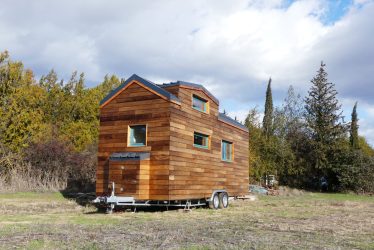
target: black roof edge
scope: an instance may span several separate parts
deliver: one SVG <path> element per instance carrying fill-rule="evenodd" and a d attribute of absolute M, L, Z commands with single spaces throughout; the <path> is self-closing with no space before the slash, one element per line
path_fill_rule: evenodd
<path fill-rule="evenodd" d="M 229 123 L 246 131 L 249 131 L 247 127 L 239 122 L 235 120 L 223 113 L 219 113 L 218 118 L 219 119 L 225 122 Z"/>
<path fill-rule="evenodd" d="M 191 87 L 200 89 L 204 91 L 212 100 L 218 104 L 219 104 L 219 100 L 208 90 L 203 86 L 204 85 L 189 82 L 183 81 L 179 81 L 179 80 L 175 82 L 165 83 L 158 86 L 162 87 L 175 86 L 179 85 Z"/>
<path fill-rule="evenodd" d="M 133 81 L 137 81 L 143 84 L 147 87 L 159 94 L 165 97 L 170 101 L 175 101 L 180 103 L 180 99 L 174 95 L 160 87 L 160 86 L 154 83 L 135 74 L 132 75 L 132 76 L 115 89 L 110 92 L 105 98 L 100 101 L 100 105 L 104 104 L 105 103 L 114 96 L 114 95 Z"/>

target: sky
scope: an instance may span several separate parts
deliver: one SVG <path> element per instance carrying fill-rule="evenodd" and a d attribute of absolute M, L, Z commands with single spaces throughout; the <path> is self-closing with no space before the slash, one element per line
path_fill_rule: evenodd
<path fill-rule="evenodd" d="M 310 81 L 323 61 L 329 74 L 329 81 L 335 84 L 345 117 L 349 121 L 354 102 L 358 101 L 359 132 L 367 138 L 370 144 L 374 145 L 374 85 L 372 74 L 374 70 L 374 0 L 302 0 L 298 1 L 284 0 L 203 0 L 133 1 L 114 0 L 108 1 L 94 0 L 80 1 L 74 0 L 56 1 L 2 0 L 0 10 L 0 50 L 8 50 L 13 59 L 20 60 L 39 77 L 54 69 L 60 77 L 67 80 L 73 71 L 84 72 L 88 88 L 99 84 L 106 74 L 115 74 L 125 79 L 135 73 L 156 83 L 162 83 L 181 80 L 202 84 L 220 100 L 220 110 L 224 109 L 233 117 L 243 120 L 250 109 L 256 106 L 263 111 L 267 81 L 271 76 L 274 103 L 279 106 L 286 95 L 287 89 L 291 85 L 304 97 L 311 85 Z"/>

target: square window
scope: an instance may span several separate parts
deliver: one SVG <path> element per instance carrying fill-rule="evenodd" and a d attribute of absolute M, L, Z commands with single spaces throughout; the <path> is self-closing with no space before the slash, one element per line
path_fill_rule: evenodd
<path fill-rule="evenodd" d="M 209 147 L 209 137 L 210 136 L 206 135 L 196 132 L 194 132 L 194 146 L 196 147 L 208 149 Z"/>
<path fill-rule="evenodd" d="M 197 96 L 198 95 L 193 95 L 192 100 L 192 107 L 197 110 L 207 113 L 208 111 L 208 101 Z"/>
<path fill-rule="evenodd" d="M 128 145 L 131 146 L 145 146 L 146 144 L 146 125 L 130 125 L 129 128 L 129 141 Z"/>
<path fill-rule="evenodd" d="M 222 160 L 226 161 L 231 162 L 233 157 L 233 146 L 232 142 L 227 142 L 229 141 L 222 140 L 221 148 L 222 156 Z"/>

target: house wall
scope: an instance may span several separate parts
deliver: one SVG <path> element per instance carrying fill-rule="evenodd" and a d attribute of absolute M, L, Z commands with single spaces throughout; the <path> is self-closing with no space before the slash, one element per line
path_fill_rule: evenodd
<path fill-rule="evenodd" d="M 170 121 L 170 115 L 169 111 L 171 103 L 164 99 L 140 86 L 135 82 L 112 100 L 100 110 L 100 119 L 97 174 L 96 189 L 97 196 L 110 193 L 110 181 L 116 181 L 116 194 L 124 196 L 128 195 L 138 199 L 149 199 L 160 200 L 169 198 L 168 187 L 169 189 L 169 161 L 170 131 L 169 127 Z M 139 164 L 132 162 L 131 171 L 135 171 L 135 167 L 139 166 L 139 172 L 137 172 L 138 184 L 138 190 L 134 193 L 133 189 L 126 192 L 125 184 L 122 186 L 120 177 L 112 175 L 109 171 L 109 156 L 116 152 L 151 152 L 149 160 L 141 160 Z M 128 124 L 147 124 L 147 146 L 143 147 L 127 147 Z M 122 162 L 113 164 L 113 171 L 117 171 L 120 176 Z M 125 191 L 120 191 L 122 187 Z M 125 167 L 127 163 L 123 163 Z"/>
<path fill-rule="evenodd" d="M 170 111 L 170 161 L 169 192 L 171 200 L 210 197 L 213 190 L 220 189 L 226 189 L 230 196 L 242 195 L 248 192 L 248 132 L 242 130 L 218 120 L 218 105 L 211 100 L 203 91 L 181 87 L 178 89 L 174 86 L 169 90 L 177 95 L 182 102 L 182 106 L 172 104 Z M 233 142 L 234 146 L 234 158 L 232 162 L 226 162 L 221 160 L 221 139 Z M 204 149 L 193 147 L 193 137 L 194 131 L 209 135 L 210 137 L 210 145 L 209 149 Z M 209 101 L 209 115 L 192 108 L 192 94 L 195 94 Z"/>
<path fill-rule="evenodd" d="M 218 105 L 211 100 L 203 91 L 176 86 L 165 87 L 166 90 L 178 96 L 182 103 L 178 105 L 164 99 L 139 85 L 135 82 L 112 100 L 100 110 L 100 121 L 97 176 L 96 191 L 98 196 L 111 193 L 109 188 L 111 180 L 116 182 L 116 195 L 125 196 L 132 196 L 136 199 L 145 200 L 172 200 L 202 198 L 210 197 L 213 190 L 220 189 L 226 189 L 231 196 L 248 193 L 248 132 L 242 130 L 218 120 Z M 147 124 L 147 147 L 127 147 L 128 125 L 132 124 Z M 108 157 L 115 152 L 150 152 L 150 159 L 144 159 L 139 162 L 110 162 Z M 221 160 L 221 139 L 233 142 L 234 146 L 234 161 L 229 163 Z M 193 147 L 193 135 L 194 131 L 210 135 L 210 145 L 209 150 Z M 209 115 L 192 108 L 192 94 L 196 94 L 205 99 L 209 100 Z M 137 184 L 132 182 L 138 180 Z"/>

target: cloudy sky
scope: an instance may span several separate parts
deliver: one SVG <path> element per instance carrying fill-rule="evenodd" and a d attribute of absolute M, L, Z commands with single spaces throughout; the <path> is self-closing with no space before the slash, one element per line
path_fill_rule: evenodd
<path fill-rule="evenodd" d="M 230 115 L 243 120 L 249 109 L 257 105 L 262 110 L 267 80 L 272 76 L 273 94 L 277 105 L 283 100 L 288 86 L 292 84 L 299 93 L 305 95 L 321 61 L 326 63 L 330 81 L 336 84 L 347 121 L 355 101 L 359 101 L 360 132 L 374 145 L 374 44 L 374 0 L 302 0 L 298 1 L 284 0 L 212 0 L 124 1 L 74 0 L 56 1 L 2 0 L 0 10 L 0 50 L 8 49 L 13 59 L 20 60 L 39 77 L 54 68 L 62 78 L 67 79 L 73 70 L 85 73 L 88 87 L 95 86 L 103 79 L 104 75 L 113 73 L 125 78 L 135 73 L 157 83 L 182 80 L 203 84 L 221 100 L 221 110 L 226 109 Z"/>

